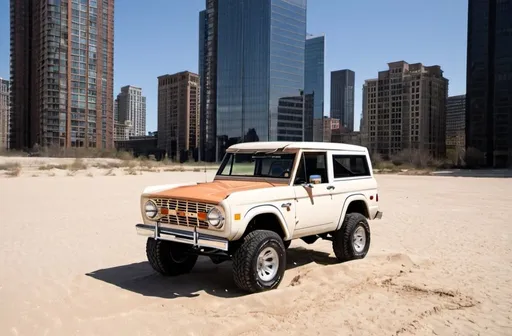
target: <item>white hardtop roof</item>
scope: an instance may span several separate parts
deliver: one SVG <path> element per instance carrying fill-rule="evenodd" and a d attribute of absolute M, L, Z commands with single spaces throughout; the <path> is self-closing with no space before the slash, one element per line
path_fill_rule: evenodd
<path fill-rule="evenodd" d="M 342 151 L 367 152 L 367 148 L 363 146 L 354 145 L 342 143 L 322 142 L 288 142 L 284 141 L 266 142 L 249 142 L 241 143 L 230 146 L 227 150 L 227 152 L 236 152 L 240 151 L 247 152 L 253 151 L 296 150 L 302 149 L 309 150 L 337 150 Z"/>

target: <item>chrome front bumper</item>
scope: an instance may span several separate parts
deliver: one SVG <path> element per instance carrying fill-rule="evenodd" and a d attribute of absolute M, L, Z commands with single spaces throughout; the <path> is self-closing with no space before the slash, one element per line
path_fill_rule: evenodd
<path fill-rule="evenodd" d="M 162 240 L 171 241 L 188 244 L 198 247 L 204 247 L 213 248 L 225 251 L 228 251 L 228 240 L 223 238 L 218 237 L 197 232 L 196 228 L 192 231 L 187 231 L 176 229 L 172 229 L 158 226 L 158 225 L 137 224 L 136 227 L 137 234 L 143 236 L 152 237 L 157 240 Z"/>

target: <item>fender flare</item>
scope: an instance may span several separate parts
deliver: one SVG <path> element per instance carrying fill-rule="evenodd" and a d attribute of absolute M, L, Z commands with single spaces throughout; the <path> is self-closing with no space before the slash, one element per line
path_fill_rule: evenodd
<path fill-rule="evenodd" d="M 288 226 L 284 217 L 280 211 L 276 206 L 268 204 L 264 204 L 262 205 L 258 205 L 253 207 L 246 211 L 243 217 L 244 224 L 244 230 L 239 232 L 235 235 L 234 240 L 240 239 L 244 233 L 252 219 L 257 216 L 263 214 L 272 214 L 276 216 L 279 222 L 279 224 L 284 233 L 284 239 L 287 240 L 292 237 L 291 236 Z"/>
<path fill-rule="evenodd" d="M 365 195 L 361 193 L 356 193 L 358 194 L 353 194 L 347 197 L 345 200 L 343 204 L 341 213 L 338 222 L 338 226 L 337 224 L 336 230 L 340 229 L 349 206 L 353 201 L 363 201 L 365 205 L 368 212 L 369 212 L 369 207 Z"/>

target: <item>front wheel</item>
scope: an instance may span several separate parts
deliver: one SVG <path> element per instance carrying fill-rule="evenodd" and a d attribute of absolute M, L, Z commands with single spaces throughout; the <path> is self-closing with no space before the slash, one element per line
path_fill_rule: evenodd
<path fill-rule="evenodd" d="M 277 233 L 265 230 L 257 230 L 248 234 L 233 256 L 233 276 L 236 285 L 241 289 L 252 293 L 264 291 L 276 288 L 282 280 L 286 266 L 286 252 L 285 247 L 281 238 Z"/>
<path fill-rule="evenodd" d="M 190 249 L 190 246 L 185 244 L 175 242 L 160 240 L 156 240 L 153 238 L 148 238 L 146 246 L 146 252 L 148 260 L 154 270 L 163 275 L 168 276 L 175 276 L 188 273 L 192 270 L 195 265 L 199 255 L 189 253 Z"/>
<path fill-rule="evenodd" d="M 333 249 L 337 259 L 341 262 L 364 258 L 369 250 L 370 244 L 370 228 L 366 217 L 358 213 L 351 213 L 346 215 L 342 227 L 338 230 L 332 233 L 333 239 Z"/>

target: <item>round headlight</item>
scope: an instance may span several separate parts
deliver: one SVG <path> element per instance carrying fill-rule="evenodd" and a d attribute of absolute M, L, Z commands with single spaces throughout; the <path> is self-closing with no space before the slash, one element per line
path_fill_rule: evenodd
<path fill-rule="evenodd" d="M 220 210 L 216 208 L 213 208 L 208 212 L 207 217 L 208 223 L 213 226 L 217 228 L 221 228 L 223 224 L 223 220 L 224 220 L 223 216 Z"/>
<path fill-rule="evenodd" d="M 154 219 L 157 216 L 158 212 L 158 208 L 154 201 L 148 200 L 145 204 L 145 213 L 146 217 L 150 219 Z"/>

